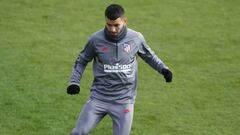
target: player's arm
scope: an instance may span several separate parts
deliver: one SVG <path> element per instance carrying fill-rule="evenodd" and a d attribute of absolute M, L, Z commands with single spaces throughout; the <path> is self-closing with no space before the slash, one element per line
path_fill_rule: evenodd
<path fill-rule="evenodd" d="M 76 59 L 74 67 L 70 78 L 69 85 L 67 88 L 67 93 L 70 94 L 78 94 L 80 91 L 80 86 L 79 88 L 81 78 L 82 78 L 83 73 L 86 67 L 88 62 L 89 62 L 93 59 L 94 55 L 94 45 L 92 40 L 89 40 L 82 51 L 80 53 L 77 59 Z"/>
<path fill-rule="evenodd" d="M 156 54 L 151 49 L 147 44 L 143 36 L 140 33 L 140 40 L 141 42 L 139 48 L 138 55 L 147 63 L 154 69 L 164 76 L 164 77 L 166 81 L 167 82 L 171 82 L 172 80 L 172 76 L 173 76 L 171 71 L 170 70 L 163 62 L 160 58 L 158 58 Z"/>

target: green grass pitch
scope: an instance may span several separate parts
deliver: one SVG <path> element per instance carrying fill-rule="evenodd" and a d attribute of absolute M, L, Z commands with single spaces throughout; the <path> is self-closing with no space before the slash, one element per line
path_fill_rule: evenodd
<path fill-rule="evenodd" d="M 0 0 L 0 135 L 68 135 L 74 126 L 80 111 L 89 94 L 89 90 L 93 77 L 90 62 L 86 69 L 81 84 L 81 95 L 71 96 L 66 94 L 66 89 L 75 59 L 90 35 L 94 32 L 104 27 L 104 9 L 111 3 L 119 3 L 125 8 L 128 19 L 128 27 L 141 32 L 145 37 L 149 45 L 162 60 L 170 67 L 174 74 L 173 83 L 165 84 L 163 77 L 151 68 L 139 58 L 139 74 L 138 93 L 136 101 L 134 118 L 131 135 L 240 135 L 240 117 L 240 17 L 240 1 L 236 0 L 143 0 L 136 1 L 124 0 L 104 0 L 66 0 Z M 89 135 L 111 135 L 112 120 L 107 116 Z"/>

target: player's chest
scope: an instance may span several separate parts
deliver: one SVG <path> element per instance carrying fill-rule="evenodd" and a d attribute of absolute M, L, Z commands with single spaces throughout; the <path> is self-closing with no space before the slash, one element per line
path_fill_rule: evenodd
<path fill-rule="evenodd" d="M 104 63 L 113 63 L 114 61 L 121 62 L 121 61 L 125 63 L 131 61 L 135 56 L 137 52 L 138 48 L 138 46 L 133 42 L 123 42 L 121 43 L 98 43 L 96 46 L 96 53 L 98 58 Z"/>

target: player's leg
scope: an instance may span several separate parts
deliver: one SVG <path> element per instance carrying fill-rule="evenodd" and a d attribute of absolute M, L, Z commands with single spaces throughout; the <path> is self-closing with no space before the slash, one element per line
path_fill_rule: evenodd
<path fill-rule="evenodd" d="M 106 114 L 106 110 L 101 107 L 101 105 L 97 103 L 90 99 L 85 105 L 83 108 L 83 110 L 81 112 L 75 128 L 73 130 L 71 134 L 72 135 L 87 135 L 102 119 Z"/>
<path fill-rule="evenodd" d="M 131 130 L 132 123 L 134 111 L 134 104 L 125 104 L 123 105 L 119 105 L 115 106 L 115 105 L 111 107 L 110 112 L 110 114 L 109 114 L 113 121 L 113 135 L 129 135 Z"/>

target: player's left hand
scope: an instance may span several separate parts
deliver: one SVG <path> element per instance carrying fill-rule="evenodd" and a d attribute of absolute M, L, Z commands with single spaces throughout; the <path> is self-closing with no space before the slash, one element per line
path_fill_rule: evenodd
<path fill-rule="evenodd" d="M 162 74 L 163 74 L 166 81 L 167 82 L 171 82 L 172 80 L 172 76 L 173 76 L 171 71 L 169 69 L 165 68 L 162 69 Z"/>

